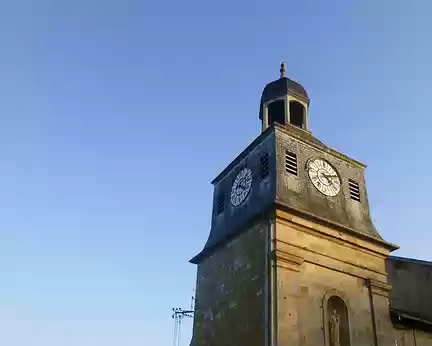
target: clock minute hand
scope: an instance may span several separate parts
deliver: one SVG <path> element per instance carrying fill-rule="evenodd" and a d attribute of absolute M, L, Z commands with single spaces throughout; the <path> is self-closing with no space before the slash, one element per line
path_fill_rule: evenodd
<path fill-rule="evenodd" d="M 322 176 L 326 178 L 324 179 L 328 179 L 327 180 L 329 184 L 329 185 L 333 186 L 334 183 L 333 182 L 331 178 L 337 177 L 336 175 L 332 175 L 324 174 L 323 172 Z"/>
<path fill-rule="evenodd" d="M 337 178 L 337 175 L 331 175 L 323 174 L 324 177 L 329 178 Z"/>

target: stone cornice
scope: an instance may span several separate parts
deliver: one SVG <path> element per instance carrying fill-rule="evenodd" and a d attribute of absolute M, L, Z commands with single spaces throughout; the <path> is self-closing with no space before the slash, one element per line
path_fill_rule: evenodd
<path fill-rule="evenodd" d="M 299 272 L 300 270 L 299 266 L 304 263 L 304 259 L 296 255 L 282 251 L 278 249 L 276 249 L 272 251 L 272 259 L 274 260 L 276 265 L 290 270 Z"/>
<path fill-rule="evenodd" d="M 377 270 L 378 269 L 373 268 L 350 261 L 339 258 L 335 256 L 331 256 L 327 254 L 313 250 L 303 245 L 303 247 L 293 243 L 281 240 L 277 240 L 278 246 L 286 248 L 289 247 L 293 249 L 297 252 L 302 251 L 306 252 L 304 255 L 304 261 L 307 262 L 313 263 L 319 266 L 324 266 L 324 263 L 336 262 L 353 267 L 357 268 L 362 271 L 364 271 L 378 275 L 383 276 L 387 276 L 386 272 Z M 340 266 L 332 265 L 327 265 L 326 267 L 351 275 L 358 277 L 363 278 L 367 277 L 367 275 L 361 275 L 352 272 L 345 269 L 340 269 Z M 320 256 L 321 260 L 314 259 L 309 255 L 306 254 L 309 253 L 315 256 Z"/>
<path fill-rule="evenodd" d="M 310 132 L 300 129 L 291 129 L 292 125 L 285 125 L 275 124 L 275 127 L 277 130 L 287 134 L 305 143 L 306 143 L 323 152 L 330 154 L 350 163 L 358 167 L 365 168 L 368 166 L 363 163 L 351 158 L 335 150 L 328 147 L 325 144 L 316 142 L 320 142 L 316 137 L 312 136 Z M 308 134 L 306 135 L 299 135 L 304 132 Z M 303 132 L 297 132 L 302 130 Z"/>
<path fill-rule="evenodd" d="M 389 284 L 384 282 L 369 278 L 370 279 L 366 279 L 366 284 L 371 290 L 372 294 L 383 296 L 388 298 L 390 292 L 392 288 L 393 287 Z"/>
<path fill-rule="evenodd" d="M 399 249 L 399 246 L 393 244 L 367 234 L 356 230 L 333 221 L 328 220 L 315 215 L 308 212 L 291 207 L 280 201 L 276 201 L 276 216 L 282 219 L 292 222 L 290 219 L 285 216 L 284 212 L 290 212 L 294 214 L 316 222 L 325 225 L 325 226 L 337 229 L 357 238 L 364 240 L 379 246 L 389 251 L 393 251 Z M 359 244 L 354 244 L 357 246 Z"/>
<path fill-rule="evenodd" d="M 246 158 L 249 153 L 270 135 L 275 132 L 274 131 L 274 126 L 270 126 L 256 138 L 236 157 L 235 157 L 229 165 L 213 179 L 211 183 L 214 185 L 218 183 L 220 181 L 234 168 L 245 158 Z"/>

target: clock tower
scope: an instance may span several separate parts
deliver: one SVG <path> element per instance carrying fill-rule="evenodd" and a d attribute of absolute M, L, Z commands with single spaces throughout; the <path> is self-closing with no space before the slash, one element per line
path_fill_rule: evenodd
<path fill-rule="evenodd" d="M 301 345 L 305 346 L 394 345 L 393 330 L 389 315 L 388 298 L 391 287 L 387 281 L 385 259 L 398 247 L 383 240 L 371 221 L 365 181 L 365 165 L 330 148 L 313 136 L 309 130 L 309 97 L 302 85 L 287 78 L 285 64 L 281 64 L 279 79 L 267 84 L 262 92 L 259 115 L 263 132 L 213 180 L 214 190 L 211 230 L 205 247 L 190 261 L 198 266 L 192 346 L 252 346 Z"/>

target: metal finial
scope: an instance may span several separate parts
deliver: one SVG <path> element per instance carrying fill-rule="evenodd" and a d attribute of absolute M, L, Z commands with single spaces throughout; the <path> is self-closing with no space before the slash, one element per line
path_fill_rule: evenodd
<path fill-rule="evenodd" d="M 286 77 L 286 64 L 283 60 L 280 67 L 280 78 L 282 78 Z"/>

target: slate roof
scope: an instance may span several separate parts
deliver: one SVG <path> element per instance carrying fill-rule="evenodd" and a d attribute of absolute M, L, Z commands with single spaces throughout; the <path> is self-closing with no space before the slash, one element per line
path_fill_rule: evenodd
<path fill-rule="evenodd" d="M 386 267 L 388 275 L 388 282 L 392 285 L 392 289 L 390 293 L 390 309 L 393 314 L 397 315 L 399 322 L 407 322 L 408 320 L 422 322 L 423 325 L 429 324 L 432 327 L 432 262 L 394 256 L 390 256 L 386 262 Z"/>
<path fill-rule="evenodd" d="M 262 93 L 261 99 L 260 110 L 259 118 L 262 119 L 262 105 L 267 102 L 274 99 L 284 96 L 288 94 L 294 94 L 308 103 L 311 102 L 306 91 L 302 85 L 286 77 L 283 77 L 271 82 L 266 85 Z"/>

